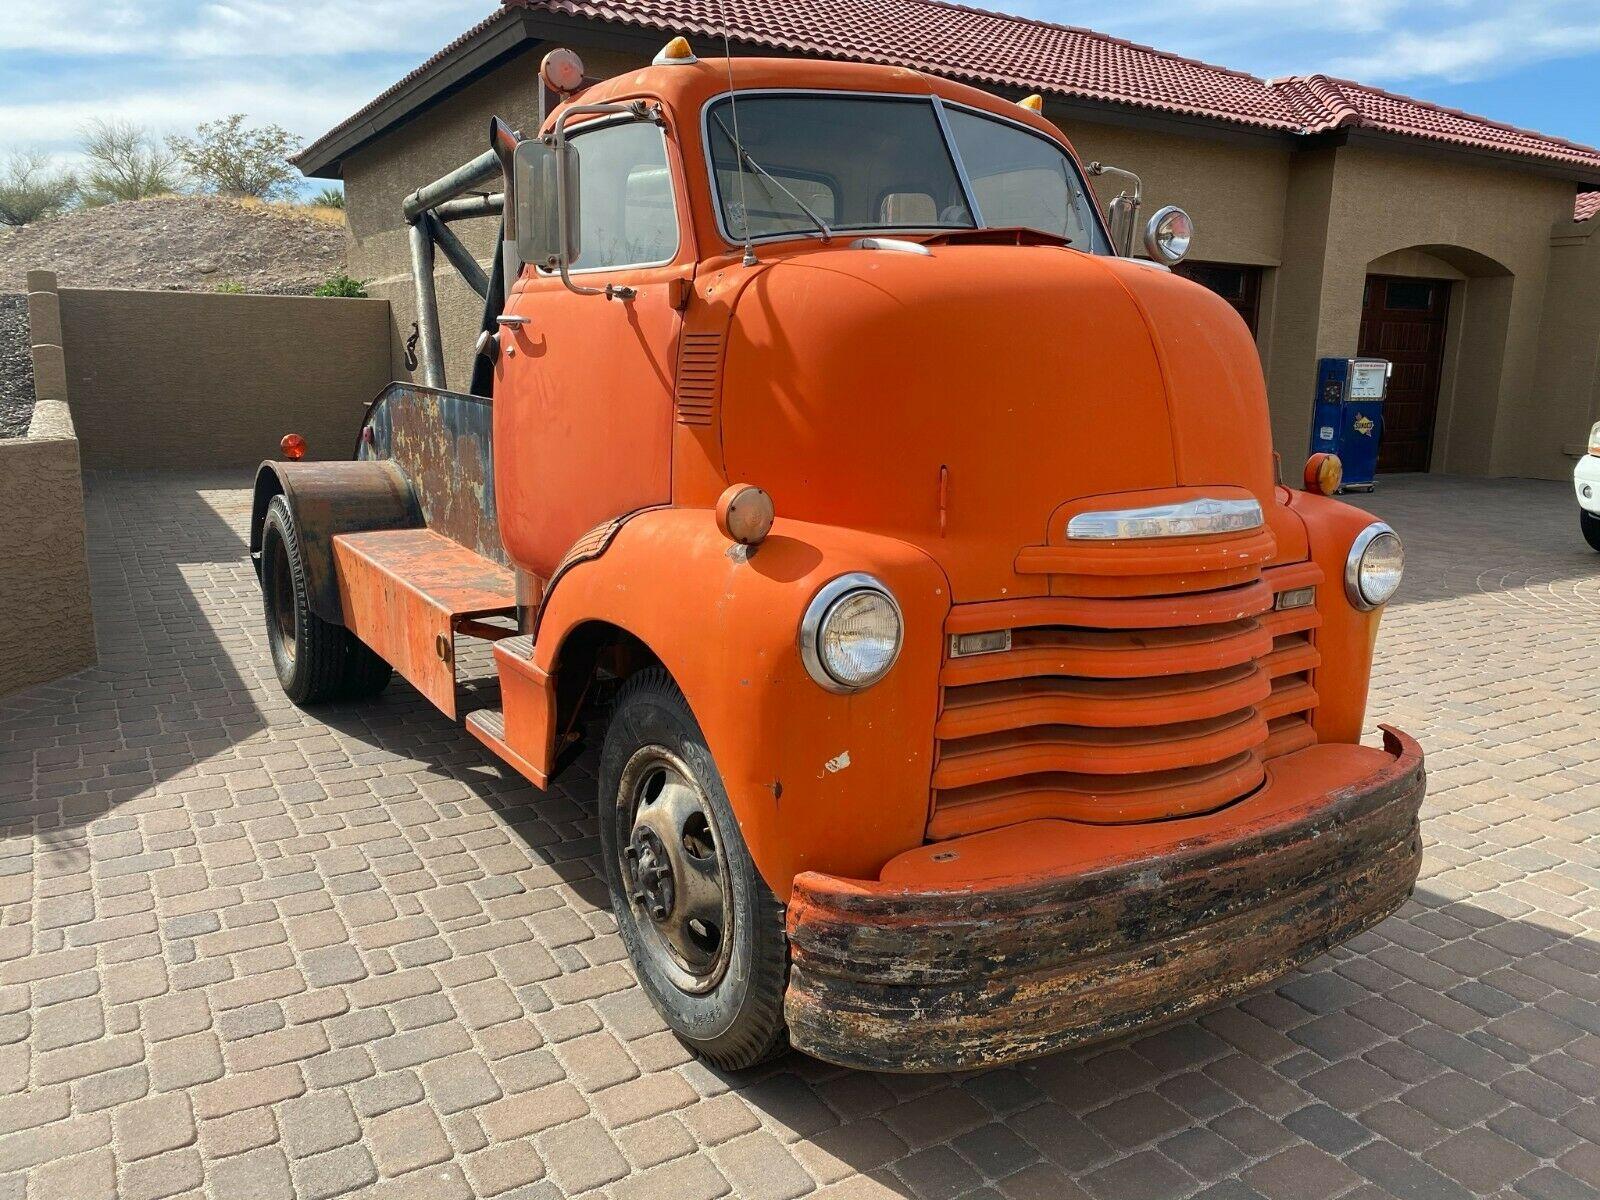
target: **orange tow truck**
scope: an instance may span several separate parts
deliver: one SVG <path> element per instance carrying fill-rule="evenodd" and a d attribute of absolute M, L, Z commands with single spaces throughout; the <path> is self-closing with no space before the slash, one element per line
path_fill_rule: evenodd
<path fill-rule="evenodd" d="M 1378 618 L 1401 580 L 1401 543 L 1388 526 L 1335 499 L 1340 464 L 1320 455 L 1291 489 L 1276 478 L 1263 379 L 1250 333 L 1226 302 L 1171 272 L 1193 233 L 1185 213 L 1163 208 L 1138 230 L 1149 257 L 1133 258 L 1139 181 L 1079 158 L 1033 96 L 1017 102 L 906 69 L 800 60 L 703 59 L 675 38 L 648 68 L 592 83 L 570 51 L 545 58 L 541 126 L 526 138 L 497 120 L 486 153 L 408 198 L 423 375 L 391 386 L 370 407 L 352 460 L 310 461 L 296 438 L 257 475 L 252 537 L 273 657 L 286 693 L 299 704 L 377 694 L 394 671 L 539 787 L 597 740 L 599 849 L 618 927 L 641 984 L 676 1034 L 713 1064 L 744 1068 L 790 1046 L 846 1066 L 895 1071 L 959 1070 L 1016 1060 L 1162 1023 L 1257 988 L 1390 915 L 1411 892 L 1419 867 L 1423 755 L 1406 734 L 1386 728 L 1382 748 L 1360 744 Z M 432 277 L 439 252 L 486 298 L 469 389 L 447 389 Z M 486 273 L 461 246 L 454 221 L 499 216 L 500 252 Z M 1124 180 L 1103 211 L 1086 182 L 1094 175 Z M 489 675 L 463 681 L 474 646 Z"/>

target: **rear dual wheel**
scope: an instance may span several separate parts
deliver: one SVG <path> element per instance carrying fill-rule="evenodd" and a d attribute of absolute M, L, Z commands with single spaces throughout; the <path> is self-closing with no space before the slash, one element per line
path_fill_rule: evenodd
<path fill-rule="evenodd" d="M 703 737 L 684 698 L 664 671 L 652 668 L 631 678 L 619 693 L 603 749 L 600 770 L 600 840 L 618 929 L 642 986 L 677 1037 L 712 1064 L 729 1070 L 753 1066 L 787 1047 L 782 1006 L 788 959 L 782 907 L 756 870 Z"/>
<path fill-rule="evenodd" d="M 327 700 L 368 698 L 381 692 L 389 683 L 393 669 L 344 627 L 326 622 L 311 611 L 305 566 L 295 517 L 285 496 L 274 497 L 267 510 L 261 541 L 261 582 L 268 639 L 276 672 L 287 697 L 301 707 Z"/>

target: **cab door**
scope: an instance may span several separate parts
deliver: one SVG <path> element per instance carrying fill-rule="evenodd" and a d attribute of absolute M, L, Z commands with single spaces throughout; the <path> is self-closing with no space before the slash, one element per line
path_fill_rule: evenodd
<path fill-rule="evenodd" d="M 504 546 L 514 564 L 546 580 L 576 539 L 609 519 L 670 500 L 673 386 L 681 318 L 673 303 L 694 258 L 678 208 L 673 155 L 663 128 L 650 121 L 622 120 L 589 122 L 571 131 L 570 144 L 578 160 L 577 255 L 570 272 L 574 285 L 633 289 L 625 297 L 575 293 L 555 274 L 525 266 L 507 299 L 496 366 L 494 425 L 496 501 Z"/>

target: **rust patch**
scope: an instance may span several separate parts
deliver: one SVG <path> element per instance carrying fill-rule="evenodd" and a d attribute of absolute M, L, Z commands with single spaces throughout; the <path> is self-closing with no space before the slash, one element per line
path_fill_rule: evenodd
<path fill-rule="evenodd" d="M 496 563 L 509 564 L 500 539 L 494 489 L 493 410 L 491 401 L 483 397 L 396 382 L 388 386 L 370 408 L 357 456 L 366 459 L 388 459 L 396 463 L 410 480 L 427 527 Z"/>

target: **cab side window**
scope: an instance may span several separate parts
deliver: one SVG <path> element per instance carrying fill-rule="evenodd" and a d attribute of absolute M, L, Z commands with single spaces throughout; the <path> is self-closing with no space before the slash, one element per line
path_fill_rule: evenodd
<path fill-rule="evenodd" d="M 679 232 L 663 131 L 651 122 L 625 122 L 572 133 L 570 144 L 578 162 L 579 213 L 578 256 L 571 267 L 576 270 L 657 264 L 670 261 L 678 249 Z"/>

